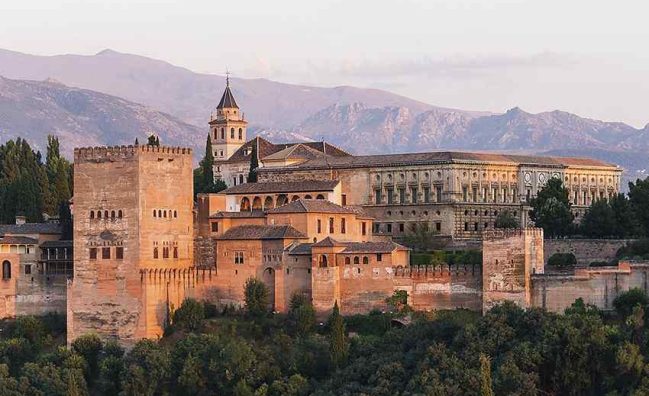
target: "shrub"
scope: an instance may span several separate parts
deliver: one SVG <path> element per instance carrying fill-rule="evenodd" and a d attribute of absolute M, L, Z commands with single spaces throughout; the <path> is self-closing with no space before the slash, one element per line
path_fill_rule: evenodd
<path fill-rule="evenodd" d="M 643 290 L 636 288 L 632 288 L 626 292 L 622 293 L 615 298 L 613 302 L 615 309 L 622 317 L 626 318 L 633 310 L 633 308 L 639 305 L 644 308 L 649 304 L 649 299 Z"/>
<path fill-rule="evenodd" d="M 205 318 L 205 314 L 203 305 L 194 299 L 188 298 L 183 301 L 183 302 L 180 308 L 177 309 L 173 314 L 173 325 L 182 328 L 192 331 L 195 331 L 199 329 L 202 323 Z"/>
<path fill-rule="evenodd" d="M 625 246 L 621 248 L 617 251 L 616 256 L 618 259 L 627 258 L 649 258 L 649 239 L 642 239 L 630 243 Z"/>
<path fill-rule="evenodd" d="M 572 267 L 576 265 L 577 263 L 576 257 L 571 253 L 554 253 L 548 260 L 548 265 L 552 267 L 561 268 Z"/>
<path fill-rule="evenodd" d="M 253 316 L 260 316 L 268 312 L 269 296 L 269 291 L 266 285 L 261 281 L 255 278 L 249 278 L 245 284 L 245 306 L 249 314 Z"/>
<path fill-rule="evenodd" d="M 606 261 L 594 261 L 589 264 L 590 267 L 598 267 L 609 266 L 612 264 Z"/>

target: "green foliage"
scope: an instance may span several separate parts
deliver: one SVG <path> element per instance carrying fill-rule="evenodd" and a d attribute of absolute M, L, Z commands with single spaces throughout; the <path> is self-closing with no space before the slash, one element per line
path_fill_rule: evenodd
<path fill-rule="evenodd" d="M 646 238 L 635 241 L 629 243 L 625 246 L 619 249 L 616 253 L 616 258 L 621 259 L 649 259 L 649 239 Z"/>
<path fill-rule="evenodd" d="M 497 215 L 495 222 L 495 227 L 501 229 L 520 228 L 520 222 L 512 212 L 508 210 L 504 210 Z"/>
<path fill-rule="evenodd" d="M 293 295 L 291 298 L 290 303 L 289 317 L 294 321 L 296 334 L 304 336 L 310 334 L 315 330 L 316 322 L 316 315 L 314 307 L 306 296 L 298 293 Z"/>
<path fill-rule="evenodd" d="M 530 212 L 530 217 L 535 223 L 537 227 L 543 228 L 546 236 L 555 237 L 568 235 L 572 232 L 574 218 L 571 209 L 568 190 L 563 186 L 563 182 L 558 178 L 551 178 L 546 184 L 531 201 L 532 210 Z"/>
<path fill-rule="evenodd" d="M 261 317 L 269 312 L 268 305 L 269 307 L 269 292 L 268 288 L 261 280 L 254 278 L 249 278 L 245 283 L 244 289 L 245 305 L 247 312 L 254 317 Z"/>
<path fill-rule="evenodd" d="M 257 148 L 257 144 L 254 144 L 252 148 L 250 163 L 250 168 L 247 180 L 248 183 L 256 183 L 257 181 L 257 170 L 259 166 Z"/>
<path fill-rule="evenodd" d="M 396 290 L 391 297 L 387 298 L 386 301 L 390 307 L 392 311 L 396 312 L 400 312 L 406 309 L 407 307 L 408 294 L 406 290 Z"/>
<path fill-rule="evenodd" d="M 491 364 L 491 359 L 484 354 L 480 354 L 479 358 L 480 364 L 480 392 L 481 396 L 494 396 L 492 385 Z"/>
<path fill-rule="evenodd" d="M 639 306 L 643 308 L 649 304 L 649 299 L 644 291 L 640 289 L 636 288 L 631 289 L 618 295 L 613 301 L 613 305 L 618 313 L 621 317 L 625 318 L 632 313 L 634 307 Z"/>
<path fill-rule="evenodd" d="M 342 367 L 346 362 L 348 358 L 349 348 L 349 343 L 346 336 L 344 320 L 340 313 L 337 302 L 335 302 L 332 313 L 329 319 L 329 326 L 330 354 L 332 365 L 336 368 Z"/>
<path fill-rule="evenodd" d="M 152 134 L 148 137 L 147 144 L 147 145 L 152 146 L 160 146 L 160 142 L 159 137 L 158 137 L 153 134 Z"/>
<path fill-rule="evenodd" d="M 185 329 L 189 331 L 195 331 L 200 328 L 205 317 L 204 307 L 202 303 L 190 298 L 186 298 L 178 309 L 174 311 L 172 324 L 173 323 L 174 327 Z"/>
<path fill-rule="evenodd" d="M 477 250 L 464 250 L 462 251 L 434 251 L 426 253 L 411 253 L 410 258 L 410 265 L 428 265 L 432 266 L 460 264 L 465 265 L 482 265 L 482 252 Z"/>
<path fill-rule="evenodd" d="M 645 236 L 649 234 L 649 176 L 644 180 L 637 179 L 635 183 L 629 182 L 629 198 L 634 211 L 638 218 L 640 227 L 642 227 Z"/>
<path fill-rule="evenodd" d="M 215 180 L 213 170 L 214 164 L 214 160 L 212 148 L 211 136 L 208 135 L 206 143 L 205 153 L 203 158 L 200 162 L 198 168 L 194 169 L 193 173 L 194 183 L 194 195 L 201 193 L 216 193 L 223 190 L 227 187 L 222 180 Z"/>
<path fill-rule="evenodd" d="M 85 377 L 87 382 L 90 384 L 97 375 L 99 371 L 99 356 L 103 348 L 103 344 L 99 337 L 95 334 L 87 334 L 82 336 L 81 336 L 72 342 L 71 346 L 73 352 L 84 358 L 86 364 Z"/>
<path fill-rule="evenodd" d="M 554 253 L 548 260 L 548 266 L 556 268 L 563 268 L 574 267 L 577 263 L 575 255 L 571 253 Z"/>
<path fill-rule="evenodd" d="M 420 224 L 414 224 L 407 232 L 403 239 L 403 244 L 417 252 L 426 252 L 431 250 L 434 245 L 434 238 L 438 233 L 430 228 L 427 223 L 422 223 Z"/>

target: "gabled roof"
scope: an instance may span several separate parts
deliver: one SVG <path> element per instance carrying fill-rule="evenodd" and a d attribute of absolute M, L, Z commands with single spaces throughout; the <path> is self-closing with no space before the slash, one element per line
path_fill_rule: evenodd
<path fill-rule="evenodd" d="M 230 89 L 229 85 L 227 85 L 222 97 L 216 109 L 231 108 L 239 108 Z"/>
<path fill-rule="evenodd" d="M 347 157 L 351 155 L 329 143 L 323 142 L 284 143 L 278 144 L 272 143 L 262 137 L 258 136 L 245 143 L 234 152 L 231 157 L 224 161 L 214 161 L 217 163 L 232 163 L 249 162 L 253 146 L 257 145 L 258 158 L 262 161 L 267 157 L 286 149 L 291 148 L 295 146 L 300 145 L 324 154 L 328 157 Z M 308 159 L 313 156 L 311 151 Z M 243 154 L 247 152 L 249 154 Z M 298 153 L 293 154 L 297 155 Z"/>
<path fill-rule="evenodd" d="M 390 241 L 386 241 L 384 242 L 355 242 L 345 243 L 346 247 L 342 253 L 389 253 L 395 250 L 409 250 L 408 248 L 394 242 Z"/>
<path fill-rule="evenodd" d="M 311 250 L 312 244 L 310 243 L 302 243 L 294 246 L 290 249 L 289 250 L 289 254 L 292 255 L 311 255 L 312 249 Z"/>
<path fill-rule="evenodd" d="M 290 239 L 296 238 L 301 239 L 306 239 L 307 237 L 302 233 L 290 225 L 244 225 L 231 228 L 221 236 L 216 239 L 219 240 L 267 240 Z"/>
<path fill-rule="evenodd" d="M 309 147 L 303 144 L 296 144 L 296 145 L 288 147 L 275 153 L 270 155 L 263 158 L 264 161 L 282 160 L 293 159 L 309 159 L 320 158 L 325 156 L 325 154 L 315 149 Z"/>
<path fill-rule="evenodd" d="M 300 199 L 268 211 L 269 214 L 278 213 L 329 213 L 352 214 L 357 214 L 357 212 L 351 209 L 333 203 L 327 200 L 315 199 Z"/>
<path fill-rule="evenodd" d="M 52 223 L 25 223 L 23 224 L 14 224 L 0 225 L 0 236 L 7 234 L 18 235 L 50 234 L 61 234 L 61 228 L 60 224 Z"/>
<path fill-rule="evenodd" d="M 312 247 L 328 247 L 345 246 L 345 244 L 334 239 L 330 237 L 327 237 L 323 239 L 313 244 L 312 243 Z"/>
<path fill-rule="evenodd" d="M 0 238 L 0 244 L 15 245 L 34 245 L 38 244 L 38 240 L 37 239 L 21 236 L 5 235 L 4 237 Z"/>
<path fill-rule="evenodd" d="M 250 183 L 245 183 L 230 187 L 220 192 L 222 194 L 250 194 L 273 193 L 315 192 L 326 192 L 333 191 L 335 187 L 340 183 L 336 180 L 330 181 L 307 180 L 303 181 L 272 182 Z"/>
<path fill-rule="evenodd" d="M 258 210 L 254 210 L 252 211 L 228 212 L 218 212 L 210 216 L 210 218 L 264 218 L 266 214 L 262 211 Z"/>
<path fill-rule="evenodd" d="M 610 168 L 617 168 L 616 165 L 595 159 L 583 158 L 550 157 L 491 153 L 463 152 L 451 152 L 446 151 L 442 152 L 409 153 L 374 155 L 350 156 L 318 158 L 308 160 L 299 164 L 288 166 L 286 168 L 315 170 L 320 169 L 373 168 L 380 167 L 387 167 L 409 165 L 430 165 L 448 163 L 491 163 L 536 166 L 544 166 L 561 168 L 567 166 L 603 167 Z M 259 171 L 271 171 L 283 168 L 263 168 Z"/>

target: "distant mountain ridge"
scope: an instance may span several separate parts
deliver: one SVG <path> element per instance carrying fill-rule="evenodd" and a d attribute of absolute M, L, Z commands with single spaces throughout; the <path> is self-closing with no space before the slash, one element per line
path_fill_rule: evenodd
<path fill-rule="evenodd" d="M 326 88 L 287 84 L 261 79 L 234 79 L 232 85 L 235 97 L 250 124 L 249 137 L 258 134 L 276 141 L 327 140 L 353 153 L 394 153 L 443 149 L 491 151 L 515 151 L 528 153 L 567 152 L 619 163 L 629 170 L 628 176 L 645 175 L 649 166 L 649 127 L 637 129 L 623 123 L 593 120 L 562 111 L 555 111 L 532 114 L 515 107 L 503 114 L 468 111 L 438 107 L 380 90 L 345 87 Z M 225 82 L 222 76 L 196 73 L 159 60 L 107 50 L 89 56 L 75 55 L 37 56 L 0 49 L 0 75 L 15 79 L 50 80 L 42 83 L 22 82 L 30 86 L 49 87 L 47 91 L 68 90 L 68 97 L 84 96 L 88 97 L 88 113 L 75 109 L 69 109 L 54 95 L 45 94 L 46 103 L 40 103 L 41 91 L 31 89 L 33 97 L 28 101 L 29 89 L 23 92 L 22 105 L 9 106 L 10 99 L 4 98 L 4 108 L 0 108 L 0 141 L 9 135 L 33 136 L 35 141 L 44 141 L 44 134 L 50 132 L 66 135 L 72 144 L 81 144 L 91 136 L 94 144 L 110 144 L 128 141 L 151 132 L 160 133 L 169 143 L 187 145 L 202 150 L 210 114 L 221 96 Z M 41 105 L 54 106 L 71 117 L 67 122 L 60 112 L 34 111 Z M 30 122 L 21 119 L 21 111 L 25 111 Z M 63 88 L 62 84 L 86 89 Z M 111 116 L 111 106 L 115 106 L 115 114 Z M 109 100 L 99 92 L 111 95 Z"/>

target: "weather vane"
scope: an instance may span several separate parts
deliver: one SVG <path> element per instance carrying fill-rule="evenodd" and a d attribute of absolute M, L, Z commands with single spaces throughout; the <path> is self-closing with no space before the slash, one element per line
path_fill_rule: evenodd
<path fill-rule="evenodd" d="M 226 86 L 229 87 L 229 79 L 231 74 L 227 68 L 226 69 Z"/>

